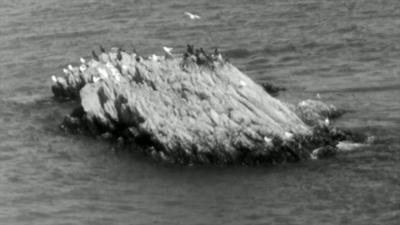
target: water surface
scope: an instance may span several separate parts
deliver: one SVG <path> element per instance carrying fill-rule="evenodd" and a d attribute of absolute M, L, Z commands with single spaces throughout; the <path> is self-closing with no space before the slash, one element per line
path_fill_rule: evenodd
<path fill-rule="evenodd" d="M 400 130 L 400 2 L 396 0 L 287 0 L 253 1 L 225 0 L 221 1 L 201 0 L 176 1 L 120 0 L 111 1 L 77 0 L 64 1 L 50 0 L 0 0 L 0 224 L 25 224 L 51 225 L 66 224 L 301 224 L 400 224 L 400 143 L 398 139 Z M 255 168 L 241 167 L 186 167 L 159 165 L 137 154 L 96 139 L 65 134 L 58 129 L 59 124 L 72 107 L 72 103 L 55 103 L 52 98 L 49 79 L 52 74 L 61 74 L 62 67 L 79 62 L 79 57 L 88 55 L 100 43 L 107 47 L 117 45 L 129 48 L 132 44 L 141 54 L 162 53 L 162 46 L 172 46 L 177 51 L 183 50 L 187 42 L 208 48 L 218 47 L 227 52 L 234 64 L 256 81 L 270 81 L 288 88 L 279 98 L 294 103 L 320 93 L 322 100 L 352 111 L 334 123 L 335 125 L 361 131 L 379 138 L 375 145 L 326 160 Z M 202 20 L 190 21 L 182 15 L 187 10 L 201 15 Z"/>

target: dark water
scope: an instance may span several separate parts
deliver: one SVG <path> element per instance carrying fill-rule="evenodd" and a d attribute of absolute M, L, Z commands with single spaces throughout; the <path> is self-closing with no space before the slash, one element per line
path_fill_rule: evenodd
<path fill-rule="evenodd" d="M 312 224 L 400 224 L 400 80 L 400 0 L 292 0 L 213 1 L 199 0 L 182 1 L 74 0 L 64 1 L 48 0 L 0 0 L 0 224 L 36 224 L 40 225 L 79 224 Z M 336 122 L 337 126 L 359 130 L 379 138 L 375 145 L 326 160 L 257 168 L 182 167 L 159 165 L 139 155 L 123 150 L 116 151 L 112 144 L 86 137 L 75 136 L 62 133 L 57 126 L 72 106 L 68 103 L 54 103 L 50 89 L 50 75 L 57 74 L 69 63 L 79 62 L 79 56 L 87 56 L 99 42 L 106 46 L 134 44 L 142 54 L 161 53 L 161 46 L 170 46 L 179 51 L 189 42 L 209 48 L 217 46 L 228 52 L 233 63 L 257 81 L 267 80 L 289 88 L 280 98 L 293 103 L 320 93 L 322 100 L 352 111 Z M 185 10 L 198 13 L 203 17 L 198 21 L 190 21 L 182 15 Z"/>

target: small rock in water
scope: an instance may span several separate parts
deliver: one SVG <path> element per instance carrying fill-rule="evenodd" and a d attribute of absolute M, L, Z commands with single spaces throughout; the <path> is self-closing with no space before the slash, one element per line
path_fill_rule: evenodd
<path fill-rule="evenodd" d="M 316 159 L 318 159 L 330 157 L 334 156 L 336 154 L 337 150 L 335 147 L 331 146 L 326 146 L 318 148 L 314 150 L 313 150 L 310 157 L 315 160 Z"/>

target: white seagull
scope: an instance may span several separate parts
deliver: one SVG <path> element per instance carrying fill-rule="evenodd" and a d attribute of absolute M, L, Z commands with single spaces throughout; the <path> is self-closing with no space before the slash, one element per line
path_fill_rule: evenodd
<path fill-rule="evenodd" d="M 101 78 L 94 76 L 92 78 L 93 83 L 94 83 L 98 82 Z"/>
<path fill-rule="evenodd" d="M 83 63 L 79 68 L 80 72 L 82 72 L 83 73 L 86 69 L 86 67 Z"/>
<path fill-rule="evenodd" d="M 69 71 L 65 68 L 63 68 L 63 73 L 66 75 L 70 74 L 69 73 Z"/>
<path fill-rule="evenodd" d="M 185 11 L 187 12 L 183 12 L 185 13 L 183 14 L 187 16 L 192 20 L 200 19 L 200 16 L 195 14 L 193 14 L 189 12 Z"/>
<path fill-rule="evenodd" d="M 68 69 L 71 71 L 75 70 L 74 69 L 72 65 L 68 65 Z"/>
<path fill-rule="evenodd" d="M 240 80 L 239 85 L 240 87 L 244 87 L 247 86 L 246 82 L 245 82 L 242 80 Z"/>
<path fill-rule="evenodd" d="M 100 67 L 98 68 L 97 69 L 97 70 L 99 74 L 100 78 L 105 79 L 109 78 L 108 77 L 108 71 L 107 73 L 106 69 Z"/>
<path fill-rule="evenodd" d="M 154 54 L 150 56 L 149 57 L 150 60 L 155 62 L 159 60 L 159 57 L 156 55 Z"/>
<path fill-rule="evenodd" d="M 54 75 L 52 75 L 51 78 L 53 82 L 53 83 L 57 83 L 57 77 Z"/>
<path fill-rule="evenodd" d="M 284 135 L 285 139 L 292 139 L 294 135 L 292 134 L 294 133 L 289 132 L 285 132 Z"/>
<path fill-rule="evenodd" d="M 264 141 L 265 141 L 267 145 L 272 145 L 272 139 L 266 136 L 264 137 Z"/>
<path fill-rule="evenodd" d="M 83 58 L 80 58 L 80 62 L 83 64 L 87 63 L 85 62 L 87 61 Z"/>
<path fill-rule="evenodd" d="M 165 53 L 165 57 L 168 58 L 172 58 L 173 57 L 171 52 L 173 48 L 168 47 L 164 46 L 163 49 Z"/>
<path fill-rule="evenodd" d="M 324 121 L 325 125 L 328 126 L 329 126 L 330 122 L 329 118 L 326 118 Z"/>

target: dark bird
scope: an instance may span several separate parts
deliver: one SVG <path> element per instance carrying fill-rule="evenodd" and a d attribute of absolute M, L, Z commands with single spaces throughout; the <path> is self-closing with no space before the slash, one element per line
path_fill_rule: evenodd
<path fill-rule="evenodd" d="M 99 58 L 95 51 L 93 49 L 92 53 L 93 59 L 97 61 L 99 61 Z"/>
<path fill-rule="evenodd" d="M 208 59 L 207 58 L 206 54 L 200 49 L 196 49 L 195 53 L 196 57 L 197 61 L 196 59 L 198 65 L 202 65 L 206 64 Z"/>
<path fill-rule="evenodd" d="M 130 44 L 130 48 L 132 49 L 132 53 L 133 53 L 137 55 L 137 51 L 133 44 Z"/>
<path fill-rule="evenodd" d="M 188 43 L 187 48 L 187 53 L 192 54 L 192 55 L 195 54 L 194 50 L 194 46 L 193 45 L 189 45 Z"/>
<path fill-rule="evenodd" d="M 219 48 L 215 48 L 214 53 L 215 56 L 219 55 L 220 53 L 218 49 Z"/>
<path fill-rule="evenodd" d="M 120 62 L 122 59 L 121 49 L 118 49 L 117 54 L 117 58 Z"/>
<path fill-rule="evenodd" d="M 99 45 L 100 51 L 103 53 L 107 52 L 106 51 L 102 45 Z"/>
<path fill-rule="evenodd" d="M 200 48 L 200 54 L 201 52 L 203 56 L 204 54 L 204 56 L 208 61 L 212 61 L 211 57 L 205 52 L 203 48 Z"/>

